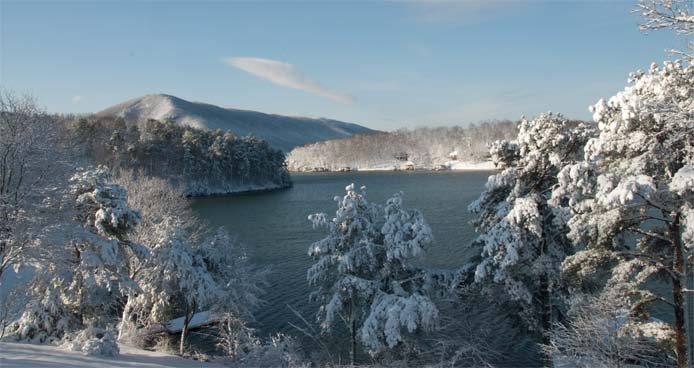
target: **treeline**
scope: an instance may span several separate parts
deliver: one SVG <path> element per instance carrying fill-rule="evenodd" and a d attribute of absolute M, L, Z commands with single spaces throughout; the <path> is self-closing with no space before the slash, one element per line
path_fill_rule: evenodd
<path fill-rule="evenodd" d="M 184 187 L 186 195 L 224 194 L 252 190 L 280 188 L 291 186 L 291 181 L 285 166 L 285 157 L 283 152 L 270 147 L 268 143 L 253 136 L 238 137 L 232 133 L 219 130 L 209 131 L 180 126 L 171 121 L 159 121 L 151 119 L 139 124 L 130 124 L 119 118 L 113 117 L 90 117 L 75 119 L 73 130 L 76 138 L 83 148 L 87 156 L 97 164 L 105 164 L 114 170 L 131 169 L 143 172 L 145 175 L 165 178 Z"/>
<path fill-rule="evenodd" d="M 517 121 L 497 121 L 471 125 L 465 128 L 458 126 L 453 127 L 417 128 L 412 130 L 404 129 L 391 132 L 358 135 L 348 138 L 319 142 L 294 149 L 287 155 L 289 170 L 298 170 L 321 167 L 334 170 L 344 167 L 355 169 L 390 165 L 400 160 L 409 161 L 419 168 L 430 168 L 451 160 L 450 153 L 456 153 L 459 161 L 479 162 L 485 160 L 487 155 L 487 144 L 497 140 L 512 139 L 518 134 Z"/>

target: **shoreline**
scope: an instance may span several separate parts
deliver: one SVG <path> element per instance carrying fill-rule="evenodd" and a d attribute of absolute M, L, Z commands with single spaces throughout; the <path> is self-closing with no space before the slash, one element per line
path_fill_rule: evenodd
<path fill-rule="evenodd" d="M 327 167 L 321 167 L 309 168 L 309 170 L 295 169 L 289 169 L 289 173 L 315 173 L 328 172 L 333 173 L 356 172 L 380 172 L 391 171 L 395 172 L 399 171 L 408 172 L 419 171 L 442 172 L 453 171 L 457 172 L 466 171 L 495 171 L 500 170 L 495 167 L 492 161 L 471 162 L 469 161 L 449 161 L 442 164 L 431 166 L 426 166 L 418 167 L 412 163 L 405 165 L 400 163 L 384 164 L 376 166 L 370 166 L 354 168 L 345 167 L 336 169 L 331 169 Z"/>
<path fill-rule="evenodd" d="M 246 195 L 250 195 L 285 190 L 293 187 L 293 182 L 285 185 L 277 185 L 266 187 L 253 188 L 249 188 L 227 191 L 196 192 L 190 193 L 185 193 L 185 198 L 197 198 L 218 197 L 241 196 Z"/>

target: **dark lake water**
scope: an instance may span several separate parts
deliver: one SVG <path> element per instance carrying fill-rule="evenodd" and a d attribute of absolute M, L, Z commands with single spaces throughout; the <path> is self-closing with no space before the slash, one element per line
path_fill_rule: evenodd
<path fill-rule="evenodd" d="M 263 333 L 287 332 L 296 335 L 296 331 L 289 323 L 300 324 L 299 319 L 288 309 L 289 305 L 313 322 L 317 306 L 309 304 L 308 297 L 310 290 L 306 280 L 306 271 L 313 262 L 307 253 L 310 244 L 326 235 L 326 229 L 314 230 L 307 218 L 309 214 L 321 212 L 333 215 L 338 207 L 332 198 L 344 195 L 344 187 L 351 183 L 367 186 L 367 196 L 370 201 L 384 202 L 393 193 L 404 191 L 404 207 L 420 209 L 433 230 L 435 242 L 422 261 L 426 265 L 441 268 L 458 268 L 468 259 L 464 246 L 474 238 L 474 231 L 469 222 L 473 217 L 468 213 L 467 205 L 479 196 L 490 172 L 352 172 L 348 173 L 318 173 L 293 175 L 294 188 L 281 191 L 231 197 L 217 197 L 194 199 L 193 209 L 212 225 L 224 227 L 246 245 L 251 260 L 257 265 L 270 267 L 269 286 L 263 298 L 267 303 L 256 313 L 257 320 L 256 327 Z"/>

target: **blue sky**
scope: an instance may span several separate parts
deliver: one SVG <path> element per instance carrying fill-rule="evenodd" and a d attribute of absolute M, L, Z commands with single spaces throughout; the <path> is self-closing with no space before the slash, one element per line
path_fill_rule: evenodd
<path fill-rule="evenodd" d="M 272 2 L 57 1 L 41 2 L 0 0 L 0 86 L 33 94 L 52 112 L 93 112 L 134 97 L 151 93 L 163 93 L 222 106 L 285 114 L 330 117 L 384 130 L 420 126 L 462 125 L 483 120 L 534 116 L 544 111 L 562 112 L 567 117 L 590 118 L 586 106 L 623 88 L 630 71 L 648 68 L 650 62 L 672 58 L 663 50 L 684 45 L 684 41 L 665 31 L 645 34 L 637 29 L 639 19 L 632 11 L 635 1 L 481 1 L 447 2 L 434 0 L 406 2 L 347 1 L 315 2 L 276 1 Z"/>

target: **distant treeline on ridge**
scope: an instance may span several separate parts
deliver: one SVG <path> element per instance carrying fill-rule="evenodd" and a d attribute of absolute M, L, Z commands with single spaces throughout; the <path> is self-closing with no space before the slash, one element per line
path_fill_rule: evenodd
<path fill-rule="evenodd" d="M 433 168 L 450 160 L 473 162 L 485 161 L 488 152 L 487 144 L 501 139 L 512 140 L 518 133 L 518 121 L 504 121 L 484 122 L 477 125 L 473 124 L 464 128 L 459 126 L 447 127 L 405 129 L 389 132 L 356 135 L 352 137 L 319 142 L 296 148 L 287 155 L 289 169 L 296 171 L 324 168 L 328 170 L 338 170 L 342 168 L 358 169 L 391 166 L 399 161 L 408 161 L 418 168 Z"/>

